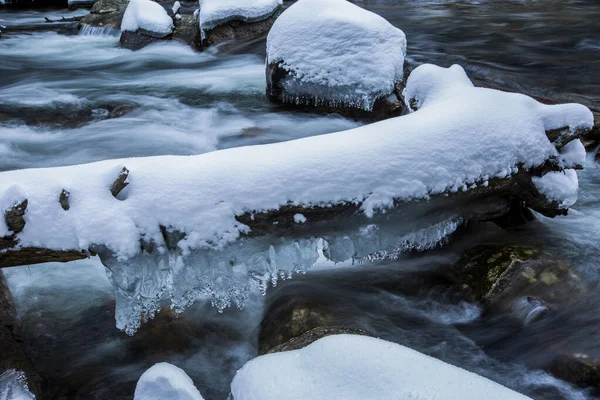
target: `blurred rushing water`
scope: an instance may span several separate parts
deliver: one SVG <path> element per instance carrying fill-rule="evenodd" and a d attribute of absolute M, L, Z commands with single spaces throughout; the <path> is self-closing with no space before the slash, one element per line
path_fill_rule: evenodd
<path fill-rule="evenodd" d="M 116 36 L 78 36 L 74 24 L 47 25 L 42 17 L 77 16 L 86 12 L 59 10 L 6 12 L 0 9 L 0 25 L 8 26 L 0 41 L 0 170 L 75 164 L 111 158 L 172 154 L 197 154 L 221 148 L 281 141 L 351 128 L 359 124 L 337 116 L 320 116 L 281 109 L 265 100 L 264 38 L 228 44 L 202 54 L 177 43 L 160 43 L 136 52 L 119 48 Z M 585 352 L 600 358 L 597 285 L 600 254 L 600 168 L 590 160 L 580 175 L 580 199 L 568 217 L 551 220 L 542 217 L 527 226 L 506 232 L 488 225 L 475 228 L 445 248 L 420 256 L 410 255 L 388 265 L 325 266 L 281 284 L 267 294 L 267 302 L 289 295 L 328 304 L 341 324 L 366 329 L 386 339 L 396 341 L 478 373 L 539 399 L 577 399 L 591 396 L 538 370 L 536 366 L 546 353 L 542 343 L 550 334 L 563 350 Z M 257 353 L 257 332 L 263 310 L 264 298 L 252 298 L 243 311 L 228 309 L 222 315 L 205 303 L 197 303 L 176 320 L 168 312 L 146 325 L 131 339 L 114 328 L 114 294 L 98 260 L 89 260 L 66 265 L 51 264 L 8 269 L 6 273 L 26 329 L 33 359 L 48 379 L 52 398 L 131 399 L 137 377 L 155 362 L 169 361 L 185 369 L 208 400 L 225 398 L 234 372 Z M 600 53 L 600 4 L 596 0 L 446 1 L 357 0 L 358 4 L 379 14 L 404 30 L 409 42 L 408 57 L 413 61 L 463 65 L 472 77 L 493 81 L 504 88 L 560 100 L 574 100 L 599 109 Z M 478 306 L 467 303 L 437 275 L 475 243 L 529 243 L 566 258 L 592 288 L 587 304 L 575 304 L 558 317 L 518 330 L 502 321 L 483 320 Z"/>

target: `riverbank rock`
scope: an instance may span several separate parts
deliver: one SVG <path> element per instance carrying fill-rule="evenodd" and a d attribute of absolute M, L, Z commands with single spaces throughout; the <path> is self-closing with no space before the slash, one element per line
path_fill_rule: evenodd
<path fill-rule="evenodd" d="M 82 29 L 85 27 L 100 28 L 108 31 L 111 30 L 120 31 L 122 19 L 128 4 L 128 0 L 99 0 L 93 6 L 89 14 L 81 19 L 79 23 L 79 28 Z"/>
<path fill-rule="evenodd" d="M 465 293 L 474 300 L 484 303 L 490 311 L 498 311 L 511 313 L 526 323 L 538 317 L 546 311 L 560 306 L 585 295 L 586 289 L 580 278 L 570 267 L 566 261 L 531 247 L 512 245 L 481 245 L 475 247 L 465 254 L 453 268 L 452 273 L 453 278 Z"/>
<path fill-rule="evenodd" d="M 22 373 L 26 377 L 27 383 L 23 386 L 35 394 L 36 394 L 38 399 L 44 399 L 41 389 L 42 387 L 42 379 L 36 371 L 25 347 L 24 337 L 11 294 L 2 272 L 0 270 L 0 383 L 2 383 L 2 379 L 10 380 L 13 383 L 23 380 Z M 2 385 L 0 384 L 0 398 L 2 398 Z M 14 374 L 15 379 L 11 378 Z"/>
<path fill-rule="evenodd" d="M 213 46 L 228 40 L 240 40 L 258 36 L 269 31 L 282 10 L 282 0 L 254 0 L 250 1 L 218 0 L 200 0 L 199 26 L 203 48 Z"/>
<path fill-rule="evenodd" d="M 267 38 L 267 97 L 273 102 L 286 104 L 309 111 L 324 113 L 338 113 L 349 117 L 378 120 L 400 115 L 404 110 L 402 95 L 405 80 L 404 59 L 406 52 L 406 38 L 403 32 L 378 15 L 343 0 L 300 0 L 284 12 L 276 21 Z"/>

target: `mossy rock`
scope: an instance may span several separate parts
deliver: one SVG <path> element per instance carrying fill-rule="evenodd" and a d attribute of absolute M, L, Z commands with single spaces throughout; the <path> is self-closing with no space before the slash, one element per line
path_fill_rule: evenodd
<path fill-rule="evenodd" d="M 292 338 L 286 342 L 272 348 L 266 353 L 274 353 L 288 351 L 298 350 L 303 348 L 324 337 L 335 335 L 346 334 L 368 336 L 372 336 L 367 332 L 359 329 L 355 329 L 336 326 L 322 326 L 310 330 L 297 337 Z"/>
<path fill-rule="evenodd" d="M 587 290 L 579 277 L 565 260 L 551 255 L 533 247 L 514 245 L 481 245 L 475 247 L 466 253 L 453 268 L 451 274 L 453 279 L 472 300 L 479 301 L 492 308 L 497 307 L 504 308 L 508 307 L 518 299 L 525 297 L 533 297 L 553 307 L 570 301 L 579 296 L 583 296 Z"/>
<path fill-rule="evenodd" d="M 299 336 L 312 329 L 319 327 L 332 325 L 333 321 L 333 314 L 327 309 L 326 305 L 316 302 L 300 301 L 283 296 L 285 297 L 275 299 L 274 303 L 268 304 L 260 327 L 259 340 L 259 354 L 264 354 L 268 352 L 273 348 L 279 346 L 293 338 Z"/>

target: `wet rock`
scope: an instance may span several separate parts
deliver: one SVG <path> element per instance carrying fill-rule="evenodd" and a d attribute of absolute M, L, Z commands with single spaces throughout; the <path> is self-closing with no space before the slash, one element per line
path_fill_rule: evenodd
<path fill-rule="evenodd" d="M 33 364 L 26 350 L 24 337 L 20 321 L 19 321 L 12 297 L 2 272 L 0 270 L 0 375 L 6 371 L 11 370 L 23 371 L 27 377 L 28 385 L 31 391 L 35 394 L 37 399 L 44 399 L 41 389 L 42 385 L 42 379 L 35 369 Z"/>
<path fill-rule="evenodd" d="M 205 36 L 202 42 L 202 47 L 205 48 L 210 47 L 229 40 L 242 40 L 262 35 L 267 33 L 282 11 L 280 7 L 270 16 L 265 19 L 258 21 L 247 22 L 237 19 L 228 21 L 209 30 L 205 30 Z"/>
<path fill-rule="evenodd" d="M 512 245 L 507 246 L 497 245 L 480 245 L 470 250 L 452 269 L 452 276 L 466 294 L 474 300 L 482 302 L 486 305 L 489 311 L 497 311 L 511 313 L 525 322 L 538 317 L 547 309 L 558 308 L 586 294 L 585 286 L 579 277 L 570 267 L 566 261 L 531 247 Z"/>
<path fill-rule="evenodd" d="M 123 31 L 120 38 L 120 45 L 127 49 L 134 50 L 138 50 L 158 41 L 171 39 L 171 35 L 161 37 L 145 33 L 139 32 Z"/>
<path fill-rule="evenodd" d="M 128 0 L 98 0 L 93 6 L 90 12 L 90 14 L 81 19 L 78 25 L 80 29 L 84 26 L 111 28 L 120 31 L 122 18 L 128 4 Z"/>
<path fill-rule="evenodd" d="M 173 30 L 172 40 L 180 41 L 189 45 L 193 48 L 199 50 L 202 48 L 198 20 L 191 15 L 181 15 L 181 19 L 175 19 L 174 23 L 175 27 L 174 32 Z"/>
<path fill-rule="evenodd" d="M 331 311 L 327 309 L 326 304 L 313 301 L 296 300 L 287 296 L 282 296 L 277 298 L 267 304 L 262 322 L 261 323 L 259 337 L 259 354 L 264 354 L 288 341 L 293 338 L 300 336 L 310 330 L 319 327 L 328 326 L 333 324 L 333 315 Z"/>
<path fill-rule="evenodd" d="M 593 388 L 592 396 L 600 396 L 600 360 L 591 358 L 585 354 L 563 354 L 555 358 L 547 368 L 548 371 L 558 378 L 572 383 L 583 388 Z"/>
<path fill-rule="evenodd" d="M 286 342 L 272 348 L 266 353 L 273 353 L 297 350 L 303 348 L 324 337 L 342 334 L 349 334 L 367 336 L 372 336 L 368 332 L 358 329 L 354 329 L 336 326 L 321 326 L 310 330 L 297 337 L 292 338 Z"/>

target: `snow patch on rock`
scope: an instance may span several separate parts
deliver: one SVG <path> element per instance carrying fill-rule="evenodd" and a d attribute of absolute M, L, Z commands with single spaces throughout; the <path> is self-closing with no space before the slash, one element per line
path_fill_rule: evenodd
<path fill-rule="evenodd" d="M 231 392 L 235 400 L 302 400 L 306 399 L 317 400 L 339 399 L 352 400 L 406 399 L 429 400 L 443 399 L 448 400 L 480 399 L 495 400 L 524 400 L 528 398 L 493 381 L 395 343 L 359 335 L 336 335 L 323 338 L 302 349 L 260 356 L 246 363 L 236 374 L 231 385 Z"/>
<path fill-rule="evenodd" d="M 396 84 L 402 82 L 403 76 L 404 58 L 406 54 L 406 38 L 403 32 L 378 15 L 363 9 L 345 0 L 299 0 L 288 9 L 276 20 L 267 38 L 267 64 L 278 64 L 292 75 L 283 84 L 288 95 L 300 97 L 309 94 L 326 102 L 338 103 L 371 111 L 376 99 L 391 94 Z"/>
<path fill-rule="evenodd" d="M 203 39 L 206 31 L 210 30 L 220 25 L 232 20 L 240 20 L 246 22 L 253 22 L 265 19 L 272 15 L 283 3 L 283 0 L 200 0 L 200 6 L 199 19 L 201 34 Z"/>

